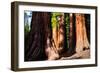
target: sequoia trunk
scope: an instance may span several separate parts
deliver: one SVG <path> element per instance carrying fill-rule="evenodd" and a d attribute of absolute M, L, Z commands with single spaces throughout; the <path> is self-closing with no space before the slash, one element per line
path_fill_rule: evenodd
<path fill-rule="evenodd" d="M 45 60 L 46 59 L 45 48 L 47 37 L 48 33 L 47 29 L 48 31 L 48 26 L 50 23 L 50 13 L 46 12 L 33 12 L 32 14 L 31 29 L 27 38 L 26 40 L 25 38 L 26 43 L 25 44 L 25 61 L 29 61 L 40 60 Z"/>
<path fill-rule="evenodd" d="M 89 42 L 87 36 L 85 22 L 85 18 L 84 14 L 75 14 L 76 18 L 76 52 L 78 53 L 82 53 L 80 52 L 84 50 L 84 48 L 91 48 L 89 46 Z"/>

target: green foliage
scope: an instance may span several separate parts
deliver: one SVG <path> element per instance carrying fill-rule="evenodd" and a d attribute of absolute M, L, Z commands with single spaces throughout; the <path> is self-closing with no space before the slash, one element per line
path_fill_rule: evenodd
<path fill-rule="evenodd" d="M 66 38 L 67 44 L 67 48 L 69 48 L 69 34 L 70 32 L 69 31 L 70 27 L 69 29 L 70 25 L 70 19 L 69 14 L 65 14 L 65 18 L 66 30 L 66 34 L 67 40 Z"/>
<path fill-rule="evenodd" d="M 70 20 L 69 13 L 65 13 L 64 16 L 65 16 L 64 20 L 65 22 L 66 32 L 66 36 L 67 40 L 66 38 L 67 48 L 69 48 L 69 34 L 70 32 L 69 31 L 70 27 L 69 29 L 70 25 Z M 59 12 L 54 12 L 52 13 L 51 14 L 51 22 L 52 28 L 58 27 L 59 26 L 58 23 L 58 17 L 63 14 Z"/>
<path fill-rule="evenodd" d="M 25 24 L 25 29 L 24 27 L 25 32 L 25 34 L 26 36 L 29 32 L 30 31 L 29 26 L 28 24 Z"/>
<path fill-rule="evenodd" d="M 53 28 L 56 27 L 57 23 L 56 17 L 52 16 L 51 21 L 51 22 Z"/>
<path fill-rule="evenodd" d="M 69 14 L 66 14 L 65 20 L 66 28 L 67 32 L 66 30 L 67 34 L 66 32 L 67 37 L 69 33 L 70 21 Z"/>
<path fill-rule="evenodd" d="M 59 12 L 54 12 L 52 13 L 51 14 L 51 20 L 52 28 L 59 26 L 58 25 L 58 21 L 57 17 L 61 15 L 63 15 Z"/>
<path fill-rule="evenodd" d="M 67 25 L 68 27 L 70 22 L 69 15 L 70 14 L 65 14 L 66 18 L 65 16 L 65 22 Z"/>

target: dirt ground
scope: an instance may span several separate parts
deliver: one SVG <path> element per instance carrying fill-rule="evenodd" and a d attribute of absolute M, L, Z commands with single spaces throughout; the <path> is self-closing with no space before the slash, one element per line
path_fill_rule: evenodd
<path fill-rule="evenodd" d="M 64 60 L 77 59 L 85 59 L 90 58 L 90 49 L 86 49 L 88 50 L 85 50 L 79 53 L 76 53 L 69 57 L 62 57 L 59 59 Z"/>

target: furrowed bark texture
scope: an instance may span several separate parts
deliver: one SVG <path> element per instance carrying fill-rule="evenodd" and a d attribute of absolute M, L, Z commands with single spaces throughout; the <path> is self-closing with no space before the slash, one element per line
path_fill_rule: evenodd
<path fill-rule="evenodd" d="M 45 48 L 47 37 L 48 30 L 47 32 L 48 28 L 49 23 L 50 25 L 50 14 L 46 12 L 33 12 L 32 15 L 31 27 L 31 31 L 30 31 L 28 36 L 26 40 L 25 47 L 25 61 L 31 61 L 38 60 L 42 60 L 46 59 Z"/>
<path fill-rule="evenodd" d="M 89 46 L 89 42 L 87 36 L 85 23 L 85 19 L 84 14 L 75 14 L 76 16 L 76 52 L 81 53 L 79 52 L 83 51 L 84 48 L 91 48 Z"/>

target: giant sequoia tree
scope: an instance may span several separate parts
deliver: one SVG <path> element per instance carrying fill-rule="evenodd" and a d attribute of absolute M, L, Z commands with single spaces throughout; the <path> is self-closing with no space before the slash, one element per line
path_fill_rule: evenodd
<path fill-rule="evenodd" d="M 48 26 L 50 23 L 50 13 L 46 12 L 33 12 L 32 14 L 31 29 L 28 35 L 25 39 L 25 61 L 31 61 L 38 60 L 42 60 L 46 59 L 45 48 L 47 37 L 48 33 L 47 35 L 48 31 Z"/>
<path fill-rule="evenodd" d="M 47 48 L 46 50 L 47 50 L 47 53 L 48 53 L 48 60 L 55 60 L 55 59 L 59 59 L 62 56 L 60 55 L 64 51 L 64 48 L 65 48 L 65 24 L 64 24 L 64 13 L 58 13 L 58 15 L 57 16 L 55 14 L 52 14 L 52 17 L 54 17 L 54 19 L 56 19 L 56 23 L 55 22 L 49 25 L 52 25 L 52 38 L 50 39 L 52 42 L 51 42 L 52 46 Z M 49 39 L 48 40 L 49 40 Z"/>
<path fill-rule="evenodd" d="M 65 29 L 64 31 L 65 27 L 64 20 L 64 13 L 61 13 L 57 18 L 57 20 L 58 24 L 57 22 L 55 27 L 53 27 L 52 31 L 53 29 L 53 37 L 57 51 L 60 53 L 62 50 L 63 48 L 64 50 L 64 45 L 65 35 L 64 37 L 65 33 Z"/>
<path fill-rule="evenodd" d="M 89 42 L 87 36 L 86 23 L 85 19 L 85 15 L 83 14 L 75 14 L 76 20 L 76 52 L 80 54 L 81 56 L 81 52 L 85 49 L 91 48 L 90 47 Z"/>

